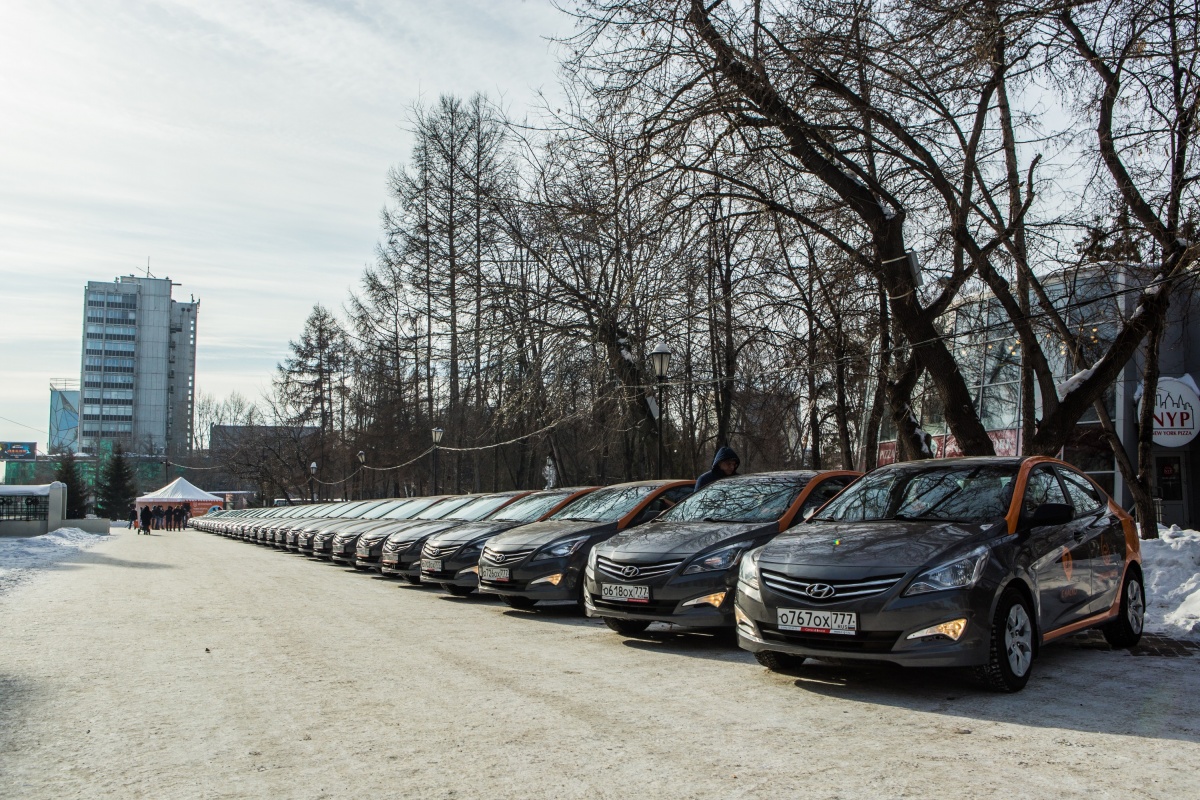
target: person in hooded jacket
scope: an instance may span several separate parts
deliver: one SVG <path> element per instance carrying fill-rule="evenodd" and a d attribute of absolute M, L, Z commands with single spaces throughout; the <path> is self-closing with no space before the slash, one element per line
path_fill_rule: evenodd
<path fill-rule="evenodd" d="M 698 491 L 712 482 L 735 474 L 740 464 L 740 459 L 732 448 L 723 445 L 716 453 L 711 469 L 701 474 L 696 481 L 694 491 Z"/>
<path fill-rule="evenodd" d="M 150 535 L 150 530 L 152 518 L 152 513 L 149 506 L 143 506 L 140 512 L 140 523 L 139 534 Z"/>

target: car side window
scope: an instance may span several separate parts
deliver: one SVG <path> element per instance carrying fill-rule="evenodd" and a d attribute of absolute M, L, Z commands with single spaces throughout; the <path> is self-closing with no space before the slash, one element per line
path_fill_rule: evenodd
<path fill-rule="evenodd" d="M 1092 512 L 1103 505 L 1104 501 L 1089 481 L 1070 470 L 1060 469 L 1059 471 L 1077 514 Z"/>
<path fill-rule="evenodd" d="M 680 486 L 668 490 L 662 495 L 669 501 L 670 507 L 685 499 L 694 492 L 694 486 L 690 485 L 686 486 Z"/>
<path fill-rule="evenodd" d="M 1049 503 L 1068 504 L 1068 500 L 1058 480 L 1053 472 L 1045 467 L 1037 467 L 1030 474 L 1026 485 L 1022 509 L 1023 513 L 1030 514 L 1040 506 Z"/>
<path fill-rule="evenodd" d="M 802 505 L 797 515 L 797 520 L 803 520 L 807 514 L 817 509 L 848 485 L 853 479 L 847 476 L 826 479 L 816 486 Z"/>

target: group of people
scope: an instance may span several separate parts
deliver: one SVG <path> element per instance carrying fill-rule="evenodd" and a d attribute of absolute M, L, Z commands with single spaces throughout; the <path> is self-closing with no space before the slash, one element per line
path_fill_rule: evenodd
<path fill-rule="evenodd" d="M 136 507 L 131 507 L 128 527 L 133 528 L 136 524 L 139 534 L 149 535 L 151 530 L 183 530 L 191 515 L 191 508 L 189 503 L 176 506 L 143 506 L 139 512 Z"/>

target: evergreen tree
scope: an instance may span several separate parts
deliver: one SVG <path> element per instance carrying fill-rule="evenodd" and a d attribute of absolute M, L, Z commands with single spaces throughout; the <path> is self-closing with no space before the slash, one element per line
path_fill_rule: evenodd
<path fill-rule="evenodd" d="M 121 449 L 117 448 L 102 470 L 98 488 L 97 515 L 113 520 L 126 519 L 129 507 L 134 504 L 137 495 L 134 471 L 132 466 L 125 457 Z"/>
<path fill-rule="evenodd" d="M 55 473 L 55 480 L 66 485 L 66 499 L 65 516 L 70 519 L 81 519 L 85 516 L 88 490 L 81 476 L 73 453 L 68 452 L 61 455 L 60 461 Z"/>

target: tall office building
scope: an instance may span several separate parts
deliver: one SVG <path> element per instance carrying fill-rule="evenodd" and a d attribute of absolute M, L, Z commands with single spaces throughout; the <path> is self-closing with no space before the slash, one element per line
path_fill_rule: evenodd
<path fill-rule="evenodd" d="M 171 298 L 172 280 L 123 276 L 110 283 L 91 281 L 86 285 L 78 440 L 81 451 L 92 453 L 118 444 L 129 453 L 182 455 L 191 449 L 193 426 L 196 329 L 199 301 L 177 302 Z"/>

